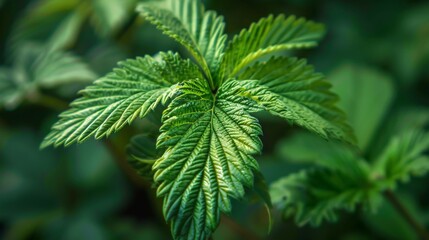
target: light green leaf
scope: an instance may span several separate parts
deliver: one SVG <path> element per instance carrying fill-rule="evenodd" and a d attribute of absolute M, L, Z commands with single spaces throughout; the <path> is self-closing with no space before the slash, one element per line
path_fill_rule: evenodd
<path fill-rule="evenodd" d="M 265 62 L 260 62 L 256 63 L 247 69 L 237 77 L 237 79 L 250 80 L 259 80 L 261 85 L 267 88 L 271 94 L 276 100 L 270 99 L 269 101 L 263 100 L 258 101 L 266 108 L 266 110 L 291 122 L 297 124 L 326 138 L 333 138 L 347 141 L 353 143 L 354 137 L 351 129 L 346 122 L 346 117 L 335 105 L 338 97 L 330 91 L 330 84 L 325 81 L 323 75 L 314 72 L 313 67 L 306 64 L 306 60 L 297 60 L 296 58 L 280 57 L 275 57 Z"/>
<path fill-rule="evenodd" d="M 163 55 L 163 60 L 159 62 L 149 56 L 119 63 L 120 68 L 115 69 L 113 72 L 94 82 L 94 84 L 81 91 L 82 97 L 78 99 L 71 104 L 72 108 L 60 115 L 60 119 L 53 127 L 51 133 L 47 136 L 42 144 L 42 148 L 51 145 L 57 146 L 62 145 L 69 145 L 76 142 L 82 142 L 94 134 L 96 138 L 107 136 L 120 129 L 128 123 L 129 124 L 137 117 L 143 117 L 160 103 L 165 104 L 168 99 L 175 93 L 176 88 L 174 84 L 183 81 L 202 77 L 197 67 L 188 60 L 183 60 L 176 54 L 168 53 Z"/>
<path fill-rule="evenodd" d="M 50 38 L 48 46 L 53 50 L 57 50 L 69 47 L 76 41 L 79 34 L 80 29 L 86 17 L 85 15 L 85 11 L 76 11 L 70 13 L 60 24 Z"/>
<path fill-rule="evenodd" d="M 368 68 L 352 65 L 344 65 L 336 70 L 329 76 L 329 80 L 333 85 L 333 91 L 340 96 L 339 107 L 346 112 L 352 126 L 355 131 L 359 146 L 362 150 L 366 150 L 376 134 L 378 128 L 382 122 L 385 115 L 389 108 L 394 96 L 394 90 L 391 78 L 380 72 Z"/>
<path fill-rule="evenodd" d="M 88 1 L 74 0 L 40 0 L 25 11 L 23 17 L 20 18 L 13 30 L 9 43 L 12 53 L 28 42 L 49 42 L 49 46 L 54 50 L 63 49 L 70 47 L 75 43 L 85 21 L 89 18 L 99 34 L 103 37 L 109 37 L 119 29 L 130 17 L 134 6 L 137 0 L 92 0 Z"/>
<path fill-rule="evenodd" d="M 44 47 L 39 45 L 27 44 L 20 49 L 12 67 L 10 68 L 3 68 L 0 72 L 0 91 L 1 95 L 0 105 L 12 108 L 17 106 L 21 100 L 28 98 L 33 101 L 37 101 L 39 89 L 48 88 L 52 88 L 69 83 L 82 82 L 86 83 L 92 81 L 96 76 L 80 58 L 70 53 L 59 51 L 54 51 L 48 50 Z"/>
<path fill-rule="evenodd" d="M 123 25 L 130 15 L 137 0 L 92 0 L 92 4 L 93 12 L 92 18 L 99 33 L 103 36 L 107 36 L 117 31 L 119 27 Z"/>
<path fill-rule="evenodd" d="M 223 80 L 233 77 L 251 63 L 263 56 L 277 52 L 286 50 L 302 48 L 314 47 L 324 34 L 324 29 L 323 25 L 292 16 L 285 18 L 284 14 L 276 17 L 270 15 L 269 17 L 261 19 L 258 23 L 252 24 L 248 30 L 244 30 L 229 43 L 221 64 L 221 74 L 220 78 Z"/>
<path fill-rule="evenodd" d="M 390 142 L 378 159 L 376 160 L 375 165 L 377 177 L 384 183 L 387 188 L 395 188 L 398 181 L 408 181 L 411 176 L 421 176 L 425 174 L 429 171 L 429 156 L 425 153 L 429 148 L 429 134 L 426 132 L 420 132 L 415 130 L 413 131 L 407 131 L 398 136 L 392 138 Z"/>
<path fill-rule="evenodd" d="M 82 82 L 87 83 L 93 81 L 97 76 L 89 69 L 87 65 L 80 61 L 80 59 L 74 55 L 69 53 L 57 51 L 46 51 L 37 56 L 34 63 L 29 67 L 28 75 L 34 78 L 31 80 L 42 87 L 51 88 L 60 85 L 69 83 Z"/>
<path fill-rule="evenodd" d="M 221 87 L 216 96 L 212 95 L 210 88 L 205 80 L 187 81 L 179 90 L 180 94 L 175 98 L 164 113 L 161 134 L 158 139 L 157 148 L 166 149 L 165 154 L 154 164 L 155 181 L 158 186 L 157 195 L 164 198 L 164 215 L 167 221 L 171 221 L 171 227 L 173 235 L 176 239 L 208 239 L 219 223 L 220 212 L 231 212 L 231 205 L 230 198 L 242 198 L 244 194 L 244 186 L 250 187 L 253 183 L 253 171 L 257 171 L 258 165 L 255 159 L 250 155 L 260 152 L 262 145 L 258 136 L 262 133 L 258 121 L 247 112 L 245 106 L 234 104 L 226 99 L 238 97 L 227 88 Z"/>
<path fill-rule="evenodd" d="M 373 211 L 380 204 L 381 198 L 379 191 L 378 186 L 372 183 L 369 178 L 370 168 L 368 164 L 364 161 L 356 158 L 351 154 L 344 152 L 336 157 L 331 158 L 329 162 L 322 162 L 324 167 L 306 170 L 296 173 L 280 179 L 271 185 L 271 194 L 274 205 L 282 209 L 284 217 L 288 218 L 293 216 L 297 224 L 301 226 L 309 223 L 316 226 L 321 224 L 324 220 L 331 221 L 336 221 L 340 210 L 352 211 L 356 208 L 357 204 L 362 204 L 368 209 Z"/>
<path fill-rule="evenodd" d="M 22 92 L 19 88 L 19 82 L 16 82 L 16 79 L 14 75 L 14 72 L 9 69 L 5 68 L 0 68 L 0 107 L 4 106 L 4 107 L 8 109 L 15 108 L 21 100 L 23 96 Z"/>
<path fill-rule="evenodd" d="M 276 146 L 276 153 L 280 158 L 289 163 L 305 163 L 321 165 L 323 166 L 323 162 L 325 161 L 329 164 L 329 160 L 339 152 L 344 151 L 349 151 L 342 145 L 337 142 L 328 141 L 316 135 L 309 132 L 305 132 L 301 131 L 279 142 Z"/>
<path fill-rule="evenodd" d="M 160 2 L 150 3 L 152 2 L 139 4 L 138 10 L 144 17 L 154 24 L 167 35 L 171 37 L 187 48 L 203 69 L 210 81 L 213 81 L 212 76 L 217 72 L 222 55 L 226 39 L 224 32 L 224 26 L 223 17 L 218 16 L 214 11 L 205 11 L 202 3 L 198 0 L 166 0 Z"/>
<path fill-rule="evenodd" d="M 19 19 L 13 29 L 9 42 L 10 48 L 13 54 L 28 42 L 49 41 L 48 46 L 54 50 L 61 49 L 71 45 L 76 39 L 82 24 L 87 15 L 88 5 L 84 4 L 81 5 L 79 0 L 67 0 L 63 1 L 49 0 L 40 0 L 25 11 L 23 16 Z"/>

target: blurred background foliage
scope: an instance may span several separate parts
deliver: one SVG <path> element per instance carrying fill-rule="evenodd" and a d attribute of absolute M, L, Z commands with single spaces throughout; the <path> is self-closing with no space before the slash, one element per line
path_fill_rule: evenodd
<path fill-rule="evenodd" d="M 108 141 L 91 142 L 65 149 L 51 149 L 39 151 L 39 144 L 58 114 L 75 98 L 78 90 L 109 71 L 121 60 L 165 50 L 183 51 L 177 45 L 139 17 L 133 10 L 138 0 L 0 0 L 0 239 L 170 239 L 170 234 L 160 211 L 161 204 L 146 180 L 139 177 L 127 163 L 125 150 L 130 138 L 136 133 L 154 133 L 159 125 L 159 110 L 147 119 L 138 121 Z M 347 113 L 358 138 L 363 158 L 374 159 L 381 154 L 393 137 L 407 129 L 427 129 L 429 120 L 429 2 L 422 0 L 337 1 L 333 0 L 205 0 L 206 7 L 217 11 L 225 17 L 230 36 L 263 16 L 280 13 L 293 14 L 324 23 L 329 32 L 318 48 L 294 53 L 307 59 L 321 72 L 326 74 L 341 98 L 340 105 Z M 281 211 L 273 210 L 274 223 L 271 234 L 267 236 L 269 218 L 262 204 L 249 197 L 249 205 L 236 202 L 232 215 L 224 217 L 213 239 L 418 239 L 413 231 L 389 203 L 381 201 L 378 212 L 366 212 L 342 213 L 338 222 L 326 223 L 316 228 L 310 226 L 298 227 L 293 220 L 281 221 Z M 328 143 L 288 125 L 276 118 L 262 115 L 264 154 L 258 157 L 262 172 L 269 184 L 289 174 L 300 171 L 329 151 Z M 429 177 L 421 177 L 411 183 L 399 185 L 399 196 L 415 218 L 429 227 Z"/>

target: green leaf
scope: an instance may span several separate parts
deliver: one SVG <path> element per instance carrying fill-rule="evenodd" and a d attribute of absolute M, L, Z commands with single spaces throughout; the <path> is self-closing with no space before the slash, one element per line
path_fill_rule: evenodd
<path fill-rule="evenodd" d="M 250 80 L 259 80 L 261 85 L 267 88 L 272 96 L 275 100 L 265 101 L 259 101 L 266 109 L 266 110 L 291 122 L 297 124 L 326 138 L 333 138 L 347 141 L 353 143 L 355 140 L 351 129 L 346 122 L 346 117 L 335 105 L 338 97 L 330 91 L 330 84 L 325 81 L 323 75 L 314 72 L 313 67 L 306 64 L 306 60 L 297 60 L 296 58 L 280 57 L 274 57 L 265 62 L 259 62 L 249 67 L 237 77 L 237 79 Z"/>
<path fill-rule="evenodd" d="M 27 74 L 33 77 L 32 81 L 41 86 L 47 88 L 52 88 L 63 84 L 79 82 L 87 83 L 94 80 L 97 76 L 89 69 L 87 65 L 82 62 L 79 58 L 72 54 L 58 51 L 51 51 L 47 52 L 44 52 L 38 56 L 33 65 L 27 67 L 32 67 Z"/>
<path fill-rule="evenodd" d="M 70 83 L 81 82 L 87 83 L 97 77 L 82 60 L 73 54 L 61 51 L 56 51 L 48 50 L 44 47 L 39 45 L 27 44 L 20 49 L 12 67 L 10 68 L 4 68 L 0 70 L 0 106 L 5 106 L 9 108 L 15 108 L 22 100 L 27 98 L 33 101 L 38 101 L 38 89 L 51 89 L 58 86 Z"/>
<path fill-rule="evenodd" d="M 224 26 L 223 17 L 218 16 L 214 11 L 205 11 L 202 3 L 198 0 L 164 0 L 166 1 L 151 3 L 152 2 L 139 4 L 138 10 L 143 16 L 155 25 L 167 35 L 171 37 L 187 48 L 203 69 L 210 81 L 213 81 L 212 77 L 217 71 L 219 67 L 226 39 L 224 32 Z"/>
<path fill-rule="evenodd" d="M 177 239 L 208 239 L 219 223 L 220 212 L 231 212 L 230 198 L 242 198 L 244 194 L 244 186 L 252 187 L 253 181 L 253 172 L 258 170 L 258 165 L 256 161 L 251 155 L 260 152 L 262 144 L 258 136 L 261 134 L 261 128 L 257 120 L 248 113 L 245 105 L 234 104 L 229 99 L 239 97 L 227 87 L 221 87 L 216 95 L 212 95 L 210 88 L 205 80 L 187 81 L 180 87 L 179 94 L 172 102 L 164 113 L 161 134 L 158 139 L 158 148 L 166 149 L 164 155 L 157 160 L 153 168 L 155 172 L 155 183 L 158 184 L 157 195 L 164 198 L 163 212 L 166 219 L 172 223 L 171 227 L 173 235 Z M 249 109 L 253 108 L 250 103 Z"/>
<path fill-rule="evenodd" d="M 248 30 L 242 30 L 240 34 L 236 36 L 228 45 L 221 63 L 221 74 L 220 78 L 224 80 L 233 77 L 251 63 L 266 55 L 286 50 L 302 48 L 314 47 L 324 34 L 324 29 L 323 25 L 292 16 L 285 18 L 284 14 L 276 17 L 270 15 L 269 17 L 261 19 L 258 23 L 252 24 Z"/>
<path fill-rule="evenodd" d="M 0 107 L 4 106 L 4 107 L 8 109 L 15 108 L 21 100 L 23 96 L 22 92 L 19 89 L 19 82 L 16 82 L 16 79 L 14 75 L 15 73 L 9 69 L 5 68 L 0 68 Z"/>
<path fill-rule="evenodd" d="M 25 11 L 23 17 L 20 18 L 13 30 L 9 43 L 12 53 L 28 42 L 48 42 L 52 50 L 64 49 L 74 45 L 85 22 L 89 18 L 99 34 L 103 37 L 109 37 L 118 30 L 127 20 L 130 17 L 136 0 L 95 0 L 88 1 L 74 0 L 66 0 L 62 1 L 52 0 L 40 0 Z"/>
<path fill-rule="evenodd" d="M 87 4 L 80 4 L 80 0 L 68 0 L 64 1 L 48 0 L 41 0 L 38 1 L 24 12 L 23 16 L 19 19 L 13 29 L 9 42 L 9 47 L 13 53 L 29 42 L 49 42 L 48 46 L 52 48 L 52 50 L 64 49 L 74 43 L 77 38 L 79 31 L 82 26 L 84 20 L 86 19 L 88 6 Z"/>
<path fill-rule="evenodd" d="M 167 53 L 162 55 L 162 61 L 158 62 L 149 56 L 119 63 L 120 68 L 115 69 L 113 72 L 94 82 L 94 84 L 81 91 L 82 97 L 74 101 L 71 105 L 72 108 L 60 115 L 60 120 L 53 126 L 52 130 L 42 144 L 42 148 L 51 145 L 57 146 L 62 145 L 69 145 L 76 142 L 82 142 L 94 134 L 96 138 L 101 138 L 119 130 L 128 123 L 129 124 L 137 117 L 143 117 L 160 103 L 165 104 L 168 99 L 175 93 L 176 88 L 174 84 L 183 81 L 202 77 L 197 67 L 188 60 L 182 60 L 177 54 Z"/>
<path fill-rule="evenodd" d="M 380 203 L 381 199 L 378 186 L 372 183 L 369 177 L 370 169 L 369 165 L 364 161 L 355 157 L 350 152 L 344 151 L 331 158 L 329 162 L 324 162 L 322 167 L 313 169 L 305 170 L 280 179 L 272 184 L 270 191 L 274 205 L 283 210 L 283 214 L 286 218 L 294 216 L 296 223 L 301 226 L 309 223 L 312 225 L 320 225 L 324 220 L 331 221 L 337 221 L 339 210 L 353 211 L 358 204 L 363 204 L 365 208 L 373 211 Z"/>
<path fill-rule="evenodd" d="M 413 176 L 421 176 L 425 174 L 429 171 L 429 156 L 425 152 L 429 150 L 429 134 L 426 132 L 421 132 L 415 130 L 411 131 L 407 131 L 398 136 L 392 138 L 390 142 L 378 159 L 376 160 L 375 165 L 377 177 L 384 183 L 387 188 L 395 188 L 398 181 L 408 181 Z"/>
<path fill-rule="evenodd" d="M 337 142 L 328 141 L 316 135 L 309 132 L 305 132 L 301 131 L 279 142 L 276 146 L 276 153 L 280 158 L 289 163 L 314 164 L 321 165 L 325 162 L 329 165 L 329 160 L 339 152 L 344 151 L 345 146 L 342 145 Z"/>
<path fill-rule="evenodd" d="M 136 136 L 132 138 L 128 147 L 129 162 L 132 167 L 136 170 L 139 175 L 148 179 L 152 181 L 153 179 L 153 175 L 152 166 L 158 158 L 162 155 L 159 150 L 156 149 L 156 138 L 150 136 L 146 134 L 142 134 Z"/>
<path fill-rule="evenodd" d="M 54 32 L 51 36 L 49 40 L 49 44 L 51 50 L 57 50 L 70 47 L 76 41 L 79 34 L 80 29 L 85 20 L 86 16 L 84 11 L 76 11 L 70 13 L 64 20 L 60 22 L 60 25 L 56 28 Z M 24 31 L 26 30 L 21 30 Z"/>
<path fill-rule="evenodd" d="M 124 24 L 131 14 L 137 0 L 92 0 L 92 6 L 93 12 L 92 19 L 99 33 L 103 36 L 107 36 L 115 32 Z"/>
<path fill-rule="evenodd" d="M 340 96 L 339 107 L 345 111 L 349 119 L 351 125 L 355 131 L 359 146 L 362 150 L 366 150 L 373 139 L 389 108 L 394 96 L 394 90 L 391 78 L 382 73 L 369 68 L 352 65 L 344 65 L 336 70 L 329 76 L 329 80 L 333 85 L 333 91 Z"/>

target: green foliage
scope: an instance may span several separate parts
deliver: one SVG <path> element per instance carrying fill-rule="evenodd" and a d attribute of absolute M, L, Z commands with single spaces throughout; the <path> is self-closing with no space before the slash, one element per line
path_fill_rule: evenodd
<path fill-rule="evenodd" d="M 409 131 L 400 136 L 394 137 L 389 143 L 382 154 L 378 158 L 375 162 L 378 176 L 377 177 L 382 179 L 387 188 L 395 188 L 398 181 L 409 181 L 411 176 L 422 176 L 429 171 L 429 156 L 425 155 L 425 153 L 429 148 L 429 133 L 424 133 L 417 131 Z"/>
<path fill-rule="evenodd" d="M 150 136 L 146 134 L 142 134 L 136 136 L 131 139 L 128 148 L 129 162 L 132 167 L 136 170 L 139 175 L 148 179 L 152 182 L 153 176 L 152 165 L 161 155 L 160 151 L 156 147 L 156 138 Z"/>
<path fill-rule="evenodd" d="M 187 81 L 180 89 L 180 93 L 167 108 L 163 115 L 163 125 L 158 140 L 157 147 L 167 149 L 162 157 L 156 161 L 153 167 L 155 174 L 154 180 L 159 186 L 157 190 L 158 196 L 164 197 L 163 211 L 167 221 L 172 221 L 172 232 L 176 239 L 207 239 L 218 225 L 220 218 L 220 212 L 231 212 L 231 206 L 229 198 L 242 198 L 244 194 L 243 185 L 250 187 L 253 183 L 253 171 L 257 171 L 258 165 L 255 159 L 250 155 L 261 152 L 262 144 L 258 137 L 262 132 L 258 121 L 247 112 L 243 105 L 239 105 L 229 102 L 228 97 L 235 97 L 228 87 L 219 89 L 218 94 L 213 96 L 205 80 Z"/>
<path fill-rule="evenodd" d="M 366 150 L 373 139 L 385 116 L 393 100 L 394 94 L 394 88 L 390 77 L 385 74 L 366 67 L 358 66 L 352 64 L 348 64 L 340 67 L 329 76 L 329 80 L 333 85 L 333 91 L 339 95 L 340 99 L 339 106 L 345 111 L 358 139 L 358 144 L 361 150 Z"/>
<path fill-rule="evenodd" d="M 51 89 L 64 84 L 79 82 L 87 83 L 93 80 L 96 76 L 80 58 L 72 54 L 61 51 L 46 50 L 43 46 L 27 45 L 21 48 L 18 53 L 13 65 L 8 68 L 0 68 L 0 107 L 13 108 L 17 106 L 22 100 L 26 99 L 32 101 L 36 101 L 39 96 L 38 90 L 43 89 Z"/>
<path fill-rule="evenodd" d="M 257 191 L 266 202 L 270 203 L 268 196 L 263 190 L 258 164 L 252 155 L 262 152 L 262 144 L 258 136 L 262 133 L 258 120 L 249 113 L 266 110 L 304 127 L 325 137 L 353 142 L 353 138 L 343 115 L 335 106 L 336 96 L 328 90 L 330 86 L 302 60 L 284 57 L 262 60 L 262 56 L 290 49 L 314 46 L 323 34 L 323 26 L 293 17 L 287 18 L 283 16 L 266 18 L 234 38 L 224 50 L 226 37 L 223 32 L 224 26 L 223 19 L 211 11 L 206 11 L 198 0 L 187 0 L 179 1 L 168 0 L 161 2 L 142 3 L 138 8 L 142 15 L 165 33 L 187 48 L 196 62 L 180 59 L 178 54 L 164 53 L 159 61 L 149 56 L 121 62 L 118 68 L 81 92 L 83 97 L 73 102 L 70 109 L 61 114 L 60 118 L 44 141 L 41 147 L 67 145 L 77 142 L 82 142 L 92 136 L 99 138 L 108 136 L 139 117 L 144 117 L 160 103 L 167 106 L 162 117 L 161 133 L 157 140 L 156 148 L 163 153 L 157 160 L 151 141 L 141 136 L 133 140 L 130 149 L 132 165 L 144 176 L 152 176 L 157 189 L 157 195 L 164 198 L 163 210 L 166 220 L 171 223 L 172 235 L 177 239 L 207 239 L 218 226 L 221 213 L 229 213 L 231 209 L 230 198 L 241 199 L 245 193 L 244 187 L 253 188 L 254 174 L 258 175 Z"/>
<path fill-rule="evenodd" d="M 126 61 L 119 64 L 121 68 L 117 68 L 110 74 L 94 82 L 94 85 L 87 88 L 80 93 L 85 97 L 76 100 L 71 104 L 72 108 L 61 114 L 61 120 L 54 125 L 52 131 L 46 138 L 42 146 L 47 146 L 53 144 L 56 146 L 63 144 L 67 146 L 75 142 L 82 142 L 94 134 L 97 139 L 106 136 L 122 128 L 125 124 L 130 123 L 137 117 L 143 117 L 160 103 L 164 104 L 171 95 L 175 93 L 176 83 L 201 76 L 196 66 L 188 60 L 181 60 L 178 55 L 167 53 L 162 55 L 163 61 L 159 62 L 149 56 Z"/>
<path fill-rule="evenodd" d="M 259 62 L 246 69 L 237 79 L 255 79 L 259 80 L 261 85 L 266 87 L 270 94 L 278 100 L 276 101 L 271 100 L 262 103 L 266 108 L 266 110 L 291 122 L 306 128 L 320 135 L 325 138 L 333 138 L 353 142 L 352 131 L 347 124 L 342 112 L 334 106 L 338 97 L 329 90 L 330 86 L 324 79 L 323 75 L 314 72 L 313 68 L 307 65 L 305 61 L 287 57 L 272 58 L 265 62 Z"/>
<path fill-rule="evenodd" d="M 423 153 L 429 149 L 428 138 L 429 134 L 413 131 L 408 131 L 392 139 L 391 143 L 387 146 L 383 154 L 371 164 L 361 158 L 355 153 L 338 146 L 332 148 L 325 154 L 320 155 L 318 159 L 311 159 L 318 167 L 299 172 L 280 179 L 271 185 L 271 195 L 274 204 L 283 209 L 284 217 L 294 217 L 297 224 L 302 225 L 309 223 L 316 226 L 321 224 L 323 220 L 334 221 L 338 220 L 338 210 L 354 211 L 357 205 L 363 205 L 365 209 L 374 212 L 379 206 L 384 191 L 394 189 L 399 180 L 407 180 L 412 176 L 421 176 L 428 171 L 429 157 Z M 306 140 L 307 144 L 312 142 Z"/>
<path fill-rule="evenodd" d="M 30 239 L 36 228 L 38 234 L 44 239 L 96 239 L 97 236 L 106 234 L 106 230 L 97 219 L 103 219 L 121 209 L 128 196 L 128 187 L 124 178 L 106 148 L 99 142 L 87 142 L 78 148 L 70 149 L 66 152 L 47 150 L 40 152 L 38 148 L 40 136 L 22 130 L 11 135 L 0 148 L 0 220 L 7 222 L 14 227 L 6 234 L 5 239 Z"/>
<path fill-rule="evenodd" d="M 211 84 L 213 84 L 213 73 L 217 73 L 219 62 L 223 54 L 224 46 L 226 39 L 224 32 L 224 26 L 223 17 L 218 17 L 214 11 L 205 11 L 204 7 L 200 1 L 190 0 L 184 0 L 180 1 L 172 0 L 165 0 L 163 3 L 157 2 L 140 4 L 138 10 L 143 16 L 154 24 L 167 35 L 174 39 L 187 48 L 203 70 Z"/>
<path fill-rule="evenodd" d="M 373 213 L 379 209 L 382 198 L 385 191 L 395 190 L 399 181 L 407 181 L 413 176 L 422 176 L 428 171 L 429 159 L 426 153 L 429 149 L 428 137 L 429 133 L 424 130 L 424 123 L 416 124 L 424 121 L 425 118 L 414 116 L 413 124 L 403 127 L 406 121 L 398 119 L 401 123 L 402 128 L 398 131 L 392 131 L 394 136 L 388 136 L 389 140 L 377 156 L 371 157 L 368 143 L 374 142 L 379 125 L 383 122 L 384 115 L 392 99 L 393 91 L 388 77 L 367 68 L 351 65 L 341 68 L 334 73 L 332 80 L 341 98 L 339 105 L 344 107 L 351 116 L 355 119 L 352 123 L 358 132 L 357 136 L 363 151 L 335 143 L 329 143 L 308 134 L 300 133 L 285 141 L 281 145 L 281 156 L 296 163 L 309 163 L 313 166 L 282 178 L 273 183 L 270 191 L 274 205 L 282 209 L 285 218 L 294 217 L 295 221 L 300 225 L 310 224 L 318 226 L 324 221 L 337 221 L 340 210 L 353 211 L 359 206 Z M 355 92 L 355 89 L 366 89 L 367 98 L 360 98 L 361 94 Z M 313 151 L 307 150 L 310 145 Z M 345 78 L 346 74 L 353 77 Z M 392 117 L 389 121 L 396 122 Z M 381 100 L 374 103 L 374 99 Z"/>
<path fill-rule="evenodd" d="M 106 36 L 114 34 L 118 29 L 130 16 L 130 12 L 135 4 L 135 0 L 108 0 L 110 1 L 98 0 L 83 1 L 77 0 L 66 0 L 62 1 L 50 0 L 39 0 L 33 2 L 29 10 L 22 19 L 18 22 L 10 41 L 13 49 L 18 49 L 27 42 L 32 41 L 40 41 L 41 37 L 49 36 L 48 45 L 52 50 L 61 49 L 69 47 L 75 43 L 85 21 L 90 21 L 97 31 L 101 36 Z"/>
<path fill-rule="evenodd" d="M 275 17 L 271 15 L 269 17 L 261 19 L 258 23 L 252 24 L 249 29 L 242 30 L 240 34 L 235 36 L 233 40 L 229 42 L 228 46 L 225 52 L 225 56 L 222 60 L 220 73 L 222 78 L 234 77 L 238 73 L 254 61 L 266 55 L 285 50 L 314 47 L 324 34 L 324 26 L 301 18 L 297 19 L 294 15 L 287 18 L 282 15 Z"/>

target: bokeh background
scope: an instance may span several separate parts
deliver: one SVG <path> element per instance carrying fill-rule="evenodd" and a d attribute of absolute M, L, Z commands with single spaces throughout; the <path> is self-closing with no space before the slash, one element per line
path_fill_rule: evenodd
<path fill-rule="evenodd" d="M 78 239 L 82 240 L 123 239 L 170 239 L 170 233 L 160 211 L 161 203 L 154 195 L 149 183 L 134 172 L 127 162 L 126 147 L 130 138 L 136 133 L 156 131 L 159 124 L 159 111 L 148 119 L 138 121 L 107 141 L 90 141 L 81 145 L 64 148 L 39 150 L 39 145 L 58 115 L 76 96 L 78 90 L 109 71 L 121 60 L 168 50 L 184 52 L 176 43 L 164 36 L 135 13 L 136 0 L 0 0 L 0 239 Z M 206 7 L 224 15 L 227 23 L 227 32 L 231 36 L 260 18 L 272 14 L 295 15 L 324 23 L 328 31 L 320 46 L 314 49 L 290 53 L 305 58 L 329 79 L 342 99 L 340 104 L 349 115 L 366 157 L 370 159 L 378 154 L 394 132 L 410 127 L 427 128 L 429 117 L 429 1 L 383 0 L 338 1 L 322 0 L 205 0 Z M 417 239 L 416 234 L 387 202 L 375 213 L 367 213 L 358 209 L 353 213 L 343 212 L 337 222 L 324 224 L 319 227 L 298 227 L 292 219 L 281 221 L 279 212 L 273 210 L 273 231 L 267 236 L 268 216 L 262 204 L 248 199 L 245 204 L 235 201 L 232 215 L 223 217 L 214 239 L 395 239 L 401 240 Z M 308 166 L 292 160 L 296 156 L 321 150 L 305 139 L 299 130 L 278 119 L 262 114 L 264 152 L 257 158 L 268 183 Z M 81 63 L 77 69 L 68 69 L 71 78 L 78 78 L 83 81 L 69 83 L 65 80 L 60 86 L 37 80 L 36 70 L 48 48 Z M 429 228 L 429 177 L 422 177 L 399 187 L 399 196 L 417 220 Z M 47 75 L 55 79 L 55 68 L 54 64 Z"/>

